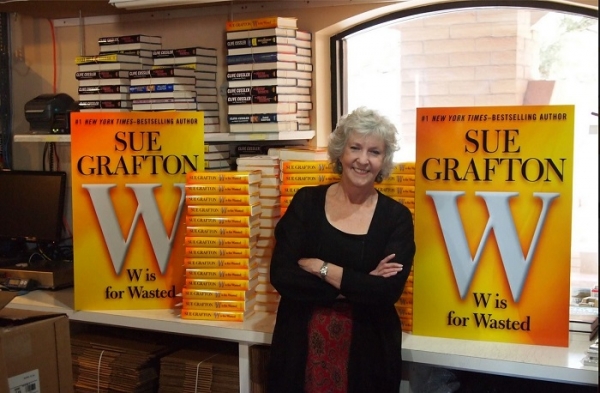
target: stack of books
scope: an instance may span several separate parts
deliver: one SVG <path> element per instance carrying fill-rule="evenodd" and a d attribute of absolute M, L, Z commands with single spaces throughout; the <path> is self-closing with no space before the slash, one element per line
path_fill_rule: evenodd
<path fill-rule="evenodd" d="M 226 29 L 227 61 L 227 95 L 229 132 L 240 133 L 284 132 L 310 129 L 309 112 L 312 108 L 311 88 L 312 84 L 312 34 L 297 29 L 297 18 L 269 17 L 227 22 Z"/>
<path fill-rule="evenodd" d="M 163 68 L 137 70 L 129 71 L 130 85 L 130 90 L 132 101 L 132 110 L 137 111 L 187 110 L 196 110 L 195 74 L 194 70 L 175 67 L 165 67 Z"/>
<path fill-rule="evenodd" d="M 223 143 L 214 143 L 210 144 L 205 144 L 204 149 L 204 171 L 217 171 L 230 170 L 231 168 L 230 148 L 229 144 Z"/>
<path fill-rule="evenodd" d="M 78 392 L 90 391 L 149 392 L 156 391 L 159 384 L 159 359 L 171 351 L 167 346 L 153 343 L 147 340 L 136 340 L 106 335 L 80 333 L 72 336 L 71 341 L 73 380 L 74 389 Z"/>
<path fill-rule="evenodd" d="M 260 170 L 262 175 L 259 192 L 259 196 L 262 209 L 260 220 L 260 231 L 257 243 L 256 257 L 258 265 L 258 277 L 256 311 L 275 312 L 278 306 L 280 296 L 271 284 L 269 275 L 271 259 L 274 243 L 274 229 L 280 217 L 280 202 L 279 177 L 280 169 L 278 156 L 258 155 L 249 157 L 238 157 L 236 161 L 238 171 Z"/>
<path fill-rule="evenodd" d="M 395 164 L 389 177 L 381 183 L 375 185 L 376 189 L 406 206 L 411 212 L 414 224 L 414 210 L 415 202 L 414 198 L 415 188 L 415 171 L 416 167 L 414 162 L 404 162 Z M 402 323 L 402 330 L 405 332 L 412 332 L 413 320 L 413 295 L 414 269 L 411 269 L 402 294 L 395 306 Z"/>
<path fill-rule="evenodd" d="M 224 353 L 185 349 L 180 349 L 160 359 L 160 382 L 158 392 L 162 393 L 211 392 L 236 393 L 240 392 L 239 381 L 239 361 L 236 353 Z"/>
<path fill-rule="evenodd" d="M 591 340 L 597 337 L 599 324 L 598 317 L 598 307 L 571 306 L 569 316 L 569 330 L 572 332 L 584 333 L 589 335 L 589 339 Z"/>
<path fill-rule="evenodd" d="M 181 295 L 182 301 L 179 305 L 181 319 L 219 320 L 224 321 L 243 321 L 253 313 L 256 300 L 255 288 L 258 282 L 258 268 L 255 258 L 259 228 L 261 208 L 258 191 L 261 175 L 260 171 L 200 171 L 188 173 L 185 186 L 186 214 L 185 257 L 185 284 Z"/>
<path fill-rule="evenodd" d="M 153 52 L 154 68 L 171 67 L 190 69 L 194 71 L 195 82 L 194 83 L 194 109 L 205 112 L 204 132 L 209 133 L 220 132 L 218 98 L 216 82 L 216 77 L 218 61 L 217 51 L 215 48 L 199 47 L 182 47 L 184 48 L 166 49 L 157 50 Z M 182 102 L 190 102 L 188 97 L 175 98 Z"/>
<path fill-rule="evenodd" d="M 598 338 L 596 338 L 594 342 L 590 345 L 586 351 L 586 354 L 583 360 L 583 364 L 586 366 L 599 368 L 598 367 Z"/>
<path fill-rule="evenodd" d="M 76 78 L 79 82 L 78 91 L 79 107 L 80 111 L 129 111 L 132 107 L 129 89 L 130 85 L 127 71 L 148 68 L 152 66 L 151 50 L 143 48 L 161 47 L 161 37 L 138 34 L 134 35 L 108 37 L 100 37 L 98 41 L 100 49 L 99 54 L 90 56 L 77 56 L 75 61 L 78 66 Z"/>

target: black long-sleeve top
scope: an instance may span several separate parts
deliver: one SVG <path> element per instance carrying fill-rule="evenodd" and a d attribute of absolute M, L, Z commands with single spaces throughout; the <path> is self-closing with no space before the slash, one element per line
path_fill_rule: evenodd
<path fill-rule="evenodd" d="M 348 266 L 346 261 L 330 259 L 336 250 L 324 235 L 329 225 L 325 213 L 325 197 L 329 185 L 303 187 L 296 194 L 286 212 L 275 228 L 275 245 L 271 261 L 270 280 L 281 296 L 272 340 L 267 388 L 270 393 L 303 392 L 304 376 L 307 354 L 307 329 L 314 305 L 331 305 L 341 293 L 352 306 L 353 327 L 348 368 L 348 393 L 361 392 L 398 392 L 401 378 L 401 343 L 402 335 L 400 321 L 395 308 L 411 269 L 415 251 L 413 222 L 410 211 L 403 205 L 380 193 L 368 233 L 363 237 L 362 254 Z M 340 290 L 298 267 L 298 259 L 315 257 L 344 267 Z M 397 255 L 392 261 L 403 264 L 403 270 L 394 276 L 386 278 L 369 274 L 383 258 L 393 253 Z"/>

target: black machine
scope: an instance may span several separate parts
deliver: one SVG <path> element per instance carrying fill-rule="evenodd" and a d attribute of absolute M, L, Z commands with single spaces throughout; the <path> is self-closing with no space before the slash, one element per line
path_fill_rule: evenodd
<path fill-rule="evenodd" d="M 56 94 L 43 94 L 36 97 L 25 104 L 25 116 L 30 125 L 30 132 L 35 133 L 46 134 L 50 133 L 57 134 L 66 134 L 70 133 L 70 112 L 77 110 L 77 105 L 73 98 L 63 92 Z"/>

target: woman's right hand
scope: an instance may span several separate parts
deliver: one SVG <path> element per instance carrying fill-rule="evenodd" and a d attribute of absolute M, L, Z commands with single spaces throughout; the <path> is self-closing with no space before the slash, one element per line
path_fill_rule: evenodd
<path fill-rule="evenodd" d="M 395 256 L 395 254 L 390 254 L 379 262 L 378 266 L 372 271 L 368 274 L 372 275 L 384 277 L 389 277 L 394 275 L 403 270 L 403 265 L 395 262 L 390 262 Z"/>

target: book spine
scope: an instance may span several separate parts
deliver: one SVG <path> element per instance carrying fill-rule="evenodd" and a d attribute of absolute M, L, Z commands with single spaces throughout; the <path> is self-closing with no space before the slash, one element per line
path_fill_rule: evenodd
<path fill-rule="evenodd" d="M 280 204 L 282 208 L 288 208 L 293 198 L 293 196 L 280 196 L 279 201 L 280 199 Z"/>
<path fill-rule="evenodd" d="M 416 164 L 413 162 L 405 162 L 403 163 L 395 163 L 392 169 L 391 173 L 408 174 L 415 174 L 416 170 Z"/>
<path fill-rule="evenodd" d="M 228 81 L 246 80 L 267 79 L 272 79 L 278 77 L 278 70 L 275 69 L 271 70 L 260 70 L 252 71 L 232 72 L 228 72 L 226 76 Z"/>
<path fill-rule="evenodd" d="M 287 160 L 283 160 L 280 164 L 280 168 L 282 172 L 287 173 L 333 173 L 333 168 L 331 164 L 327 161 L 305 161 Z"/>
<path fill-rule="evenodd" d="M 409 198 L 414 198 L 415 194 L 415 187 L 413 186 L 394 185 L 386 184 L 375 184 L 375 188 L 384 194 L 390 196 L 395 196 Z"/>
<path fill-rule="evenodd" d="M 253 307 L 255 302 L 254 300 L 232 300 L 230 301 L 214 300 L 185 299 L 184 298 L 182 302 L 182 308 L 188 310 L 209 310 L 207 311 L 216 310 L 228 312 L 231 311 L 245 311 Z"/>
<path fill-rule="evenodd" d="M 232 248 L 198 247 L 185 247 L 185 257 L 188 258 L 249 258 L 253 257 L 253 253 L 255 252 L 253 248 Z"/>
<path fill-rule="evenodd" d="M 130 86 L 130 93 L 135 93 L 158 92 L 173 92 L 175 84 L 157 84 L 155 85 L 148 85 L 134 86 Z"/>
<path fill-rule="evenodd" d="M 102 62 L 115 62 L 119 61 L 119 55 L 115 53 L 111 53 L 111 54 L 91 56 L 77 56 L 75 60 L 76 64 L 80 65 L 83 64 L 92 64 Z"/>
<path fill-rule="evenodd" d="M 231 49 L 251 47 L 269 46 L 279 44 L 282 40 L 282 38 L 277 36 L 267 36 L 263 37 L 251 37 L 239 39 L 234 39 L 226 40 L 226 45 L 227 49 Z"/>
<path fill-rule="evenodd" d="M 228 311 L 229 312 L 214 311 L 198 310 L 194 310 L 182 309 L 180 315 L 182 319 L 197 320 L 229 321 L 230 322 L 241 322 L 245 320 L 249 315 L 247 311 L 242 312 Z"/>
<path fill-rule="evenodd" d="M 191 226 L 220 226 L 233 227 L 231 226 L 240 227 L 250 227 L 252 224 L 252 217 L 248 216 L 233 216 L 215 217 L 196 215 L 198 216 L 186 216 L 186 225 Z"/>
<path fill-rule="evenodd" d="M 254 297 L 255 295 L 253 290 L 248 291 L 244 290 L 243 291 L 231 290 L 210 290 L 202 289 L 182 288 L 182 297 L 185 299 L 204 299 L 227 300 L 245 300 Z"/>
<path fill-rule="evenodd" d="M 237 269 L 248 268 L 250 265 L 251 259 L 247 258 L 184 258 L 184 268 L 207 269 Z"/>
<path fill-rule="evenodd" d="M 415 184 L 415 175 L 413 174 L 396 174 L 392 173 L 389 177 L 383 180 L 380 184 L 390 184 L 409 185 L 414 186 Z"/>
<path fill-rule="evenodd" d="M 216 56 L 216 50 L 212 48 L 199 48 L 193 47 L 191 48 L 183 48 L 164 50 L 155 50 L 151 53 L 153 58 L 175 58 L 179 57 L 202 56 L 212 56 L 207 54 L 214 51 L 214 55 Z"/>
<path fill-rule="evenodd" d="M 234 97 L 227 95 L 227 104 L 232 105 L 250 104 L 279 103 L 279 95 L 267 95 L 257 96 L 259 95 L 251 96 L 234 96 Z"/>
<path fill-rule="evenodd" d="M 90 109 L 104 109 L 127 108 L 131 108 L 130 101 L 116 100 L 102 100 L 98 101 L 79 101 L 79 108 Z"/>
<path fill-rule="evenodd" d="M 274 97 L 280 93 L 280 87 L 276 85 L 270 86 L 259 86 L 243 87 L 229 88 L 225 91 L 228 97 L 246 97 L 261 96 Z"/>
<path fill-rule="evenodd" d="M 280 177 L 282 183 L 287 184 L 304 184 L 306 185 L 311 184 L 315 185 L 322 184 L 326 184 L 340 181 L 340 176 L 336 174 L 332 173 L 331 174 L 327 173 L 322 174 L 306 173 L 299 174 L 293 173 L 290 174 L 282 173 Z"/>
<path fill-rule="evenodd" d="M 212 280 L 208 279 L 202 279 L 186 278 L 185 283 L 186 287 L 196 289 L 231 290 L 246 290 L 251 289 L 250 280 L 224 280 L 216 279 Z"/>
<path fill-rule="evenodd" d="M 185 247 L 226 248 L 250 248 L 255 244 L 255 240 L 247 237 L 233 238 L 221 238 L 209 237 L 189 236 L 185 236 L 184 243 Z"/>
<path fill-rule="evenodd" d="M 131 79 L 144 78 L 173 77 L 177 74 L 176 68 L 170 67 L 163 68 L 156 68 L 144 70 L 135 70 L 129 71 L 129 76 Z"/>
<path fill-rule="evenodd" d="M 251 227 L 235 227 L 213 226 L 186 226 L 186 236 L 191 237 L 245 237 L 250 238 L 252 230 Z"/>
<path fill-rule="evenodd" d="M 249 205 L 253 203 L 256 199 L 256 197 L 251 195 L 186 195 L 185 200 L 188 205 Z"/>
<path fill-rule="evenodd" d="M 306 186 L 304 185 L 297 185 L 281 184 L 279 187 L 281 196 L 292 196 L 296 194 L 298 190 Z"/>
<path fill-rule="evenodd" d="M 185 274 L 186 278 L 195 279 L 206 279 L 229 280 L 248 280 L 253 277 L 256 276 L 257 272 L 256 268 L 252 269 L 207 269 L 187 268 Z"/>
<path fill-rule="evenodd" d="M 222 194 L 239 195 L 247 195 L 251 194 L 258 189 L 252 185 L 246 184 L 186 184 L 185 187 L 186 195 L 218 195 Z"/>
<path fill-rule="evenodd" d="M 99 45 L 106 45 L 123 44 L 136 43 L 145 42 L 144 39 L 145 35 L 127 35 L 125 36 L 105 37 L 101 37 L 97 40 Z"/>
<path fill-rule="evenodd" d="M 249 30 L 259 29 L 274 28 L 279 27 L 279 17 L 265 17 L 261 18 L 248 19 L 235 21 L 226 21 L 226 32 Z"/>
<path fill-rule="evenodd" d="M 252 173 L 247 172 L 225 171 L 220 172 L 191 172 L 186 175 L 186 181 L 188 184 L 225 183 L 230 183 L 234 184 L 239 183 L 245 183 L 250 184 L 260 182 L 260 171 L 256 171 Z"/>
<path fill-rule="evenodd" d="M 241 64 L 252 63 L 256 63 L 273 62 L 278 61 L 278 53 L 274 52 L 269 52 L 265 53 L 258 53 L 235 55 L 228 55 L 226 58 L 226 64 L 229 65 Z"/>
<path fill-rule="evenodd" d="M 128 72 L 124 71 L 114 70 L 109 70 L 105 71 L 88 71 L 84 72 L 80 71 L 75 73 L 76 80 L 100 79 L 111 79 L 124 78 L 128 78 Z"/>
<path fill-rule="evenodd" d="M 155 98 L 139 99 L 135 99 L 135 95 L 132 98 L 134 104 L 150 104 L 173 103 L 186 103 L 195 102 L 195 98 Z"/>
<path fill-rule="evenodd" d="M 114 85 L 101 85 L 99 86 L 82 86 L 78 87 L 78 94 L 107 94 L 124 93 L 128 93 L 128 86 Z"/>
<path fill-rule="evenodd" d="M 186 207 L 186 211 L 188 215 L 222 216 L 252 216 L 260 212 L 260 205 L 256 206 L 230 206 L 208 205 L 191 205 Z"/>

